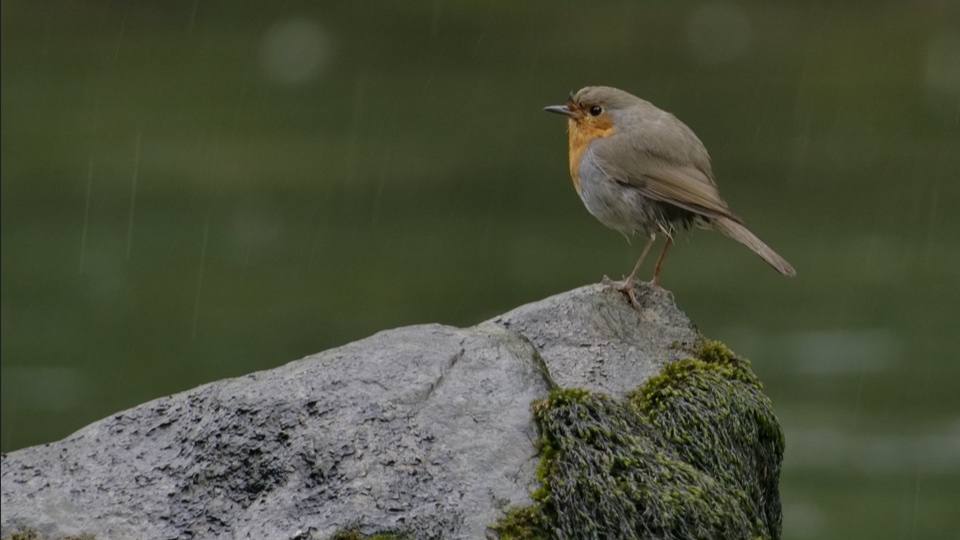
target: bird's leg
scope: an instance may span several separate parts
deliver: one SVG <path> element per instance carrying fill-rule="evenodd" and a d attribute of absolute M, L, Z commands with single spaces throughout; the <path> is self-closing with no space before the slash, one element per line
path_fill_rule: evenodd
<path fill-rule="evenodd" d="M 611 282 L 618 290 L 627 294 L 631 303 L 635 308 L 640 309 L 641 307 L 635 295 L 633 286 L 636 281 L 636 275 L 648 252 L 655 240 L 656 236 L 651 234 L 638 260 L 629 276 L 620 281 Z"/>
<path fill-rule="evenodd" d="M 665 244 L 656 264 L 655 269 L 655 273 L 651 283 L 655 287 L 660 287 L 659 283 L 662 266 L 663 261 L 668 250 L 672 243 L 672 237 L 667 236 Z"/>

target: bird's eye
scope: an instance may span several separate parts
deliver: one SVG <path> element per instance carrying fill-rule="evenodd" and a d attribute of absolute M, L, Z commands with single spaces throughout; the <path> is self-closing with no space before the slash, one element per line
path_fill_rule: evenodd
<path fill-rule="evenodd" d="M 592 116 L 599 116 L 602 112 L 603 111 L 602 107 L 598 106 L 592 106 L 589 110 L 589 114 Z"/>

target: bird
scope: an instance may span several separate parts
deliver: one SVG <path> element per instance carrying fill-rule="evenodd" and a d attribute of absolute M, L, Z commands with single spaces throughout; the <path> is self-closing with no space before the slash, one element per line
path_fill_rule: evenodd
<path fill-rule="evenodd" d="M 659 234 L 665 236 L 665 243 L 656 264 L 651 284 L 659 289 L 662 264 L 676 234 L 696 226 L 714 229 L 745 245 L 784 276 L 795 277 L 796 271 L 790 264 L 749 230 L 742 219 L 732 212 L 718 190 L 705 146 L 690 128 L 673 115 L 640 98 L 620 89 L 604 86 L 588 86 L 570 94 L 565 104 L 545 107 L 545 111 L 566 116 L 568 121 L 569 168 L 574 187 L 589 213 L 606 226 L 627 236 L 641 234 L 649 238 L 629 276 L 613 283 L 639 309 L 634 287 L 640 266 Z"/>

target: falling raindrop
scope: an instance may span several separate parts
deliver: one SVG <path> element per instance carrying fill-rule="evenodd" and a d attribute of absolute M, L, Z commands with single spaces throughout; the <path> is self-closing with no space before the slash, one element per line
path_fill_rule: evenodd
<path fill-rule="evenodd" d="M 79 272 L 82 274 L 84 270 L 84 265 L 85 259 L 89 217 L 92 187 L 94 164 L 92 157 L 89 162 L 88 169 L 86 193 L 82 231 L 80 255 Z"/>
<path fill-rule="evenodd" d="M 132 249 L 133 231 L 138 179 L 140 160 L 141 134 L 138 132 L 136 139 L 136 144 L 134 162 L 134 168 L 132 178 L 132 183 L 127 237 L 126 254 L 126 260 L 130 259 Z"/>
<path fill-rule="evenodd" d="M 202 246 L 198 273 L 191 334 L 191 342 L 196 340 L 201 298 L 206 255 L 209 233 L 209 222 L 204 225 Z"/>

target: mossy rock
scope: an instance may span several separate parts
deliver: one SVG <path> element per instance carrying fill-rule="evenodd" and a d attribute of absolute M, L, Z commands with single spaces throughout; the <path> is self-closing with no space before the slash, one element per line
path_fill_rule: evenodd
<path fill-rule="evenodd" d="M 551 538 L 549 531 L 550 523 L 539 505 L 511 507 L 504 518 L 490 528 L 499 535 L 500 540 L 545 540 Z"/>
<path fill-rule="evenodd" d="M 24 529 L 4 536 L 0 540 L 51 540 L 34 529 Z M 79 535 L 70 535 L 61 537 L 61 540 L 96 540 L 95 536 L 91 534 L 81 534 Z"/>
<path fill-rule="evenodd" d="M 672 363 L 622 401 L 579 389 L 558 390 L 532 406 L 541 433 L 539 444 L 541 463 L 537 474 L 542 486 L 532 495 L 538 505 L 513 510 L 494 529 L 503 540 L 547 538 L 610 539 L 719 538 L 780 538 L 781 512 L 778 483 L 784 439 L 770 402 L 746 360 L 739 358 L 721 344 L 711 342 L 702 346 L 695 357 Z"/>
<path fill-rule="evenodd" d="M 410 540 L 409 536 L 395 533 L 377 533 L 370 535 L 364 535 L 357 529 L 352 529 L 338 532 L 331 537 L 330 540 Z"/>

